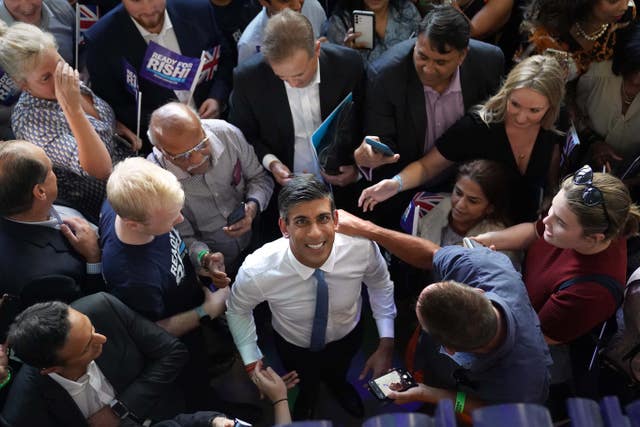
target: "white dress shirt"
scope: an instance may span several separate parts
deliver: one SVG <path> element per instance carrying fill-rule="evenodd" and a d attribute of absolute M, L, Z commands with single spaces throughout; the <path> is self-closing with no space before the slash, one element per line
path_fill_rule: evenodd
<path fill-rule="evenodd" d="M 93 360 L 88 366 L 86 374 L 80 377 L 76 382 L 63 377 L 55 373 L 48 374 L 50 378 L 66 390 L 79 408 L 86 419 L 110 403 L 115 397 L 114 389 L 102 372 L 96 363 Z"/>
<path fill-rule="evenodd" d="M 158 34 L 149 32 L 144 28 L 134 19 L 130 17 L 132 21 L 147 44 L 152 41 L 178 54 L 182 54 L 170 17 L 166 9 L 165 8 L 163 26 Z M 189 96 L 189 90 L 176 90 L 174 92 L 179 101 L 185 103 Z M 197 109 L 192 98 L 189 103 L 189 106 L 197 110 Z"/>
<path fill-rule="evenodd" d="M 237 276 L 228 301 L 226 315 L 229 327 L 244 363 L 249 364 L 261 358 L 262 354 L 257 345 L 257 336 L 252 311 L 255 306 L 264 301 L 268 302 L 272 315 L 272 324 L 275 331 L 291 344 L 305 348 L 309 348 L 315 310 L 316 288 L 317 282 L 313 275 L 314 269 L 301 264 L 291 252 L 288 239 L 282 238 L 265 245 L 247 257 Z M 396 311 L 393 288 L 385 262 L 376 244 L 365 239 L 336 234 L 334 244 L 329 257 L 320 269 L 324 271 L 329 295 L 329 308 L 326 335 L 326 343 L 341 339 L 354 329 L 360 319 L 361 307 L 361 286 L 363 281 L 368 288 L 370 302 L 380 337 L 393 337 Z"/>

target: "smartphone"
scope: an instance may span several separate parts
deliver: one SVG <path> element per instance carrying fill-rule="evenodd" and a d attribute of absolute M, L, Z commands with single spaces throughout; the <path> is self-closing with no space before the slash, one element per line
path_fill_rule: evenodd
<path fill-rule="evenodd" d="M 375 23 L 375 16 L 373 11 L 354 10 L 352 15 L 354 32 L 358 32 L 361 34 L 355 41 L 359 48 L 373 49 L 374 45 Z"/>
<path fill-rule="evenodd" d="M 389 146 L 383 143 L 371 138 L 367 137 L 365 137 L 365 142 L 371 146 L 374 150 L 381 153 L 386 156 L 393 156 L 395 153 L 391 150 Z"/>
<path fill-rule="evenodd" d="M 231 225 L 236 223 L 244 218 L 246 214 L 245 211 L 245 203 L 241 202 L 231 213 L 228 217 L 227 220 L 227 226 L 231 226 Z"/>
<path fill-rule="evenodd" d="M 479 248 L 483 247 L 483 245 L 477 241 L 469 238 L 468 237 L 464 237 L 462 242 L 464 247 L 470 249 Z"/>
<path fill-rule="evenodd" d="M 368 382 L 369 388 L 373 395 L 380 400 L 389 400 L 387 397 L 391 391 L 404 391 L 410 388 L 415 387 L 418 385 L 409 372 L 401 368 L 394 368 L 394 369 L 385 374 L 380 377 L 373 379 Z M 401 390 L 391 390 L 389 386 L 394 383 L 403 385 Z"/>
<path fill-rule="evenodd" d="M 235 418 L 234 421 L 234 427 L 250 427 L 253 425 L 249 423 L 244 421 L 237 418 Z"/>

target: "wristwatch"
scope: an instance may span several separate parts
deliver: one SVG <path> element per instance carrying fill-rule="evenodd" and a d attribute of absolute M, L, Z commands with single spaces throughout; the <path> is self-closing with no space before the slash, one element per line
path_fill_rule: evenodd
<path fill-rule="evenodd" d="M 209 317 L 209 316 L 205 311 L 203 305 L 199 305 L 194 309 L 197 314 L 199 318 L 199 319 L 203 319 L 205 317 Z"/>
<path fill-rule="evenodd" d="M 120 401 L 116 399 L 113 399 L 109 404 L 109 405 L 112 410 L 120 419 L 124 419 L 128 417 L 130 413 L 127 407 Z"/>

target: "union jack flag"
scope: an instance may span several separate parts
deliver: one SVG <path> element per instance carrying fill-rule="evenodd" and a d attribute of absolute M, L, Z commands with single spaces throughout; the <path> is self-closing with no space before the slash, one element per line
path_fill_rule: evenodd
<path fill-rule="evenodd" d="M 79 27 L 81 32 L 88 30 L 91 26 L 97 22 L 99 18 L 99 9 L 97 5 L 86 5 L 78 4 L 79 12 Z"/>
<path fill-rule="evenodd" d="M 221 53 L 221 48 L 219 44 L 214 47 L 206 51 L 203 51 L 202 58 L 203 63 L 202 67 L 201 72 L 198 79 L 198 84 L 204 81 L 210 81 L 213 77 L 218 67 L 220 59 Z"/>
<path fill-rule="evenodd" d="M 415 194 L 411 201 L 403 213 L 400 224 L 402 229 L 406 232 L 416 236 L 419 219 L 423 217 L 432 209 L 442 201 L 445 195 L 431 192 L 422 191 Z"/>

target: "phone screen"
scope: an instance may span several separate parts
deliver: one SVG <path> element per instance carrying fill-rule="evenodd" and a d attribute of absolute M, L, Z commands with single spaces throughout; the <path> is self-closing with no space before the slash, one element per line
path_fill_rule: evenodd
<path fill-rule="evenodd" d="M 401 376 L 400 378 L 399 372 L 394 370 L 374 380 L 374 381 L 386 398 L 392 391 L 389 386 L 393 383 L 402 383 Z"/>

